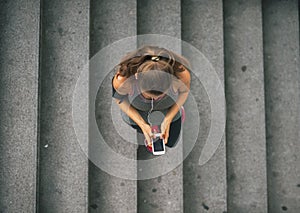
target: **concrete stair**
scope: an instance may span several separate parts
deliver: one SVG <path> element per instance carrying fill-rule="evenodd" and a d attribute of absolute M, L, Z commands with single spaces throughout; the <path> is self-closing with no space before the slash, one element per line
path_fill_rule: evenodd
<path fill-rule="evenodd" d="M 28 2 L 20 1 L 1 1 L 0 5 L 1 9 L 0 22 L 1 27 L 0 34 L 1 39 L 0 44 L 1 51 L 0 58 L 0 80 L 1 84 L 0 97 L 0 110 L 1 114 L 0 131 L 0 166 L 1 170 L 0 175 L 0 212 L 18 212 L 21 208 L 29 212 L 34 212 L 38 205 L 36 202 L 38 175 L 38 145 L 39 130 L 38 123 L 39 115 L 38 111 L 39 107 L 39 48 L 40 38 L 39 34 L 40 30 L 40 1 L 33 0 Z"/>
<path fill-rule="evenodd" d="M 79 146 L 74 131 L 72 119 L 72 101 L 74 86 L 83 68 L 88 61 L 89 57 L 89 6 L 88 2 L 80 1 L 43 1 L 41 5 L 41 40 L 40 47 L 41 51 L 40 66 L 40 100 L 39 121 L 40 130 L 39 133 L 39 150 L 38 166 L 39 168 L 37 198 L 39 212 L 87 212 L 88 174 L 88 161 Z"/>
<path fill-rule="evenodd" d="M 190 154 L 184 162 L 184 212 L 222 212 L 226 211 L 226 164 L 225 141 L 225 134 L 222 140 L 217 151 L 211 159 L 203 166 L 199 166 L 198 161 L 199 155 L 203 149 L 204 142 L 208 136 L 210 130 L 211 120 L 210 98 L 205 90 L 202 82 L 193 78 L 193 83 L 191 89 L 199 107 L 200 121 L 199 138 L 195 146 Z M 222 82 L 224 88 L 224 64 L 223 13 L 222 1 L 214 1 L 208 0 L 206 1 L 182 1 L 182 39 L 188 42 L 201 51 L 209 60 L 217 73 L 219 78 Z"/>
<path fill-rule="evenodd" d="M 100 1 L 81 1 L 77 0 L 59 1 L 18 0 L 14 1 L 2 0 L 0 4 L 0 201 L 0 212 L 102 212 L 157 213 L 162 212 L 263 213 L 300 212 L 300 143 L 299 139 L 300 125 L 299 17 L 299 3 L 295 0 L 253 0 L 249 1 L 243 0 L 206 0 Z M 90 123 L 95 118 L 100 132 L 111 149 L 127 159 L 137 160 L 145 158 L 145 148 L 136 146 L 143 138 L 133 130 L 124 131 L 128 126 L 123 122 L 111 97 L 111 81 L 113 70 L 106 75 L 103 84 L 96 86 L 95 76 L 108 72 L 105 67 L 99 67 L 99 72 L 93 75 L 89 69 L 97 64 L 88 62 L 102 49 L 117 40 L 143 34 L 161 34 L 184 40 L 201 51 L 211 63 L 224 87 L 226 99 L 226 128 L 220 144 L 212 157 L 203 165 L 199 165 L 199 156 L 204 147 L 204 143 L 209 134 L 212 121 L 210 98 L 198 76 L 197 69 L 192 72 L 191 94 L 197 103 L 200 120 L 199 135 L 195 147 L 183 162 L 173 170 L 159 177 L 139 181 L 113 176 L 97 167 L 97 163 L 87 159 L 87 155 L 95 157 L 96 146 L 92 143 L 94 136 Z M 178 149 L 178 159 L 182 159 L 182 152 L 192 130 L 184 129 Z M 138 177 L 144 168 L 138 160 L 133 171 L 122 164 L 118 169 L 132 171 L 132 175 Z M 74 93 L 80 76 L 84 76 L 80 97 L 73 102 Z M 170 48 L 188 55 L 184 46 L 169 43 Z M 138 36 L 131 46 L 139 46 L 149 41 Z M 95 103 L 91 103 L 92 91 L 98 86 Z M 81 117 L 74 118 L 74 104 Z M 115 166 L 114 156 L 108 156 L 108 160 Z M 120 53 L 114 51 L 112 60 L 116 60 Z M 111 118 L 110 110 L 116 113 L 116 117 Z M 73 122 L 80 123 L 75 128 Z"/>
<path fill-rule="evenodd" d="M 227 141 L 228 203 L 228 211 L 247 212 L 267 212 L 267 188 L 266 155 L 265 117 L 264 86 L 263 51 L 262 13 L 260 1 L 225 1 L 224 8 L 225 56 L 226 88 L 227 112 L 227 127 L 226 131 Z"/>
<path fill-rule="evenodd" d="M 299 81 L 300 77 L 299 72 L 299 18 L 298 1 L 264 1 L 263 8 L 264 19 L 263 23 L 264 37 L 264 67 L 265 75 L 264 86 L 265 84 L 266 128 L 267 160 L 267 172 L 268 180 L 267 184 L 268 194 L 269 212 L 296 212 L 300 209 L 299 205 L 300 197 L 299 190 L 300 160 L 299 155 L 300 151 L 299 140 L 299 124 L 300 117 L 299 98 Z"/>
<path fill-rule="evenodd" d="M 90 15 L 91 19 L 90 28 L 91 39 L 90 44 L 90 58 L 103 48 L 113 42 L 123 38 L 136 35 L 136 1 L 132 0 L 121 2 L 116 0 L 108 1 L 98 1 L 91 1 L 91 6 Z M 128 180 L 112 176 L 101 170 L 97 166 L 90 162 L 89 169 L 89 212 L 137 212 L 137 182 L 132 180 Z M 132 143 L 131 145 L 125 144 L 121 137 L 117 134 L 112 124 L 110 115 L 111 97 L 111 80 L 114 73 L 110 71 L 110 74 L 101 88 L 104 88 L 97 94 L 96 105 L 96 117 L 99 128 L 103 127 L 103 135 L 106 135 L 110 139 L 107 139 L 108 143 L 116 152 L 120 151 L 121 154 L 134 159 L 136 158 L 136 148 Z M 90 77 L 90 81 L 92 81 L 92 77 Z M 104 72 L 106 70 L 99 70 Z M 123 169 L 127 168 L 119 168 Z"/>

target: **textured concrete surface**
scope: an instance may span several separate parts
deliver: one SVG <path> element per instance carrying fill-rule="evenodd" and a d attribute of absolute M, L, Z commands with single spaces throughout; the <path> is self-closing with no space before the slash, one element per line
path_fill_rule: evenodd
<path fill-rule="evenodd" d="M 224 8 L 221 1 L 192 0 L 172 1 L 91 1 L 91 8 L 87 1 L 44 1 L 40 11 L 40 1 L 33 0 L 16 2 L 3 0 L 0 4 L 0 85 L 0 208 L 0 212 L 144 212 L 252 212 L 287 212 L 298 213 L 300 209 L 299 176 L 300 172 L 299 143 L 300 96 L 299 51 L 299 6 L 297 0 L 283 1 L 264 0 L 262 6 L 259 0 L 224 1 Z M 191 93 L 199 105 L 201 122 L 198 142 L 182 166 L 161 177 L 136 182 L 114 177 L 104 172 L 88 161 L 82 150 L 87 152 L 89 144 L 79 147 L 72 123 L 72 97 L 77 79 L 82 71 L 88 72 L 85 66 L 90 58 L 105 46 L 119 39 L 139 33 L 160 33 L 182 38 L 196 47 L 210 60 L 222 81 L 224 80 L 223 45 L 223 18 L 222 9 L 224 9 L 225 78 L 227 109 L 226 154 L 225 149 L 225 135 L 214 157 L 202 167 L 198 166 L 198 159 L 209 130 L 211 120 L 209 98 L 201 82 L 192 74 Z M 146 159 L 150 156 L 142 146 L 136 153 L 136 145 L 132 143 L 124 148 L 124 138 L 131 142 L 136 139 L 135 131 L 125 132 L 116 128 L 128 128 L 119 115 L 112 118 L 109 113 L 103 113 L 111 110 L 111 72 L 100 87 L 97 97 L 95 113 L 99 130 L 113 150 L 129 158 Z M 82 115 L 82 137 L 87 137 L 88 110 L 83 108 Z M 185 129 L 183 139 L 188 137 L 195 130 Z M 83 101 L 87 101 L 88 86 L 82 93 Z M 39 36 L 41 36 L 41 55 L 39 56 Z M 42 16 L 42 30 L 40 35 L 40 12 Z M 225 156 L 227 156 L 227 185 L 226 174 Z M 39 58 L 41 62 L 39 73 Z"/>
<path fill-rule="evenodd" d="M 149 212 L 168 212 L 172 213 L 183 212 L 183 193 L 182 170 L 182 164 L 168 173 L 156 178 L 138 181 L 138 212 L 148 213 Z M 179 0 L 171 0 L 161 1 L 157 0 L 151 1 L 144 1 L 137 1 L 137 30 L 138 34 L 159 34 L 172 36 L 181 39 L 181 6 Z M 140 146 L 138 150 L 138 159 L 147 159 L 151 157 L 145 150 L 145 146 Z M 137 44 L 141 45 L 145 41 L 139 40 Z M 178 143 L 177 146 L 182 149 L 182 143 Z M 178 157 L 182 159 L 182 151 Z M 180 53 L 180 47 L 175 47 L 179 51 Z M 140 164 L 138 162 L 138 168 L 140 168 Z"/>
<path fill-rule="evenodd" d="M 173 1 L 169 0 L 163 1 L 156 0 L 150 1 L 142 0 L 137 2 L 137 9 L 138 7 L 137 16 L 137 30 L 138 34 L 161 34 L 176 37 L 180 39 L 181 37 L 181 20 L 180 16 L 181 12 L 180 7 L 180 1 L 177 0 Z"/>
<path fill-rule="evenodd" d="M 221 212 L 226 211 L 226 168 L 225 145 L 225 135 L 223 138 L 218 149 L 211 159 L 207 163 L 202 166 L 198 166 L 198 160 L 205 141 L 209 133 L 211 122 L 211 111 L 209 98 L 200 81 L 193 74 L 191 88 L 192 94 L 197 102 L 200 115 L 200 127 L 198 140 L 193 150 L 184 162 L 184 208 L 185 212 Z M 223 23 L 222 2 L 217 0 L 195 1 L 184 1 L 182 3 L 182 39 L 188 42 L 203 53 L 211 63 L 218 75 L 223 85 L 224 79 L 223 38 Z M 194 72 L 198 69 L 195 67 Z"/>
<path fill-rule="evenodd" d="M 300 81 L 299 58 L 299 26 L 298 1 L 293 0 L 291 1 L 264 1 L 263 5 L 264 23 L 264 50 L 265 74 L 266 108 L 266 119 L 268 164 L 268 194 L 269 212 L 276 213 L 285 211 L 295 213 L 300 211 L 300 159 L 299 155 L 300 151 L 299 138 L 300 122 L 300 89 L 299 85 Z"/>
<path fill-rule="evenodd" d="M 89 53 L 89 4 L 87 1 L 74 0 L 70 1 L 43 1 L 42 10 L 42 47 L 41 88 L 40 133 L 40 175 L 39 179 L 40 183 L 39 192 L 39 212 L 88 212 L 88 161 L 83 151 L 87 149 L 87 143 L 84 147 L 80 147 L 73 128 L 72 111 L 72 100 L 74 88 L 80 73 L 83 71 L 83 67 L 88 63 Z M 83 109 L 83 113 L 87 113 Z"/>
<path fill-rule="evenodd" d="M 227 145 L 227 163 L 228 211 L 233 213 L 254 212 L 267 212 L 267 190 L 266 167 L 266 145 L 265 122 L 264 85 L 263 60 L 262 19 L 261 2 L 257 0 L 253 1 L 248 1 L 244 0 L 240 1 L 229 0 L 224 2 L 225 56 L 226 96 L 227 106 L 227 127 L 226 131 Z"/>
<path fill-rule="evenodd" d="M 37 137 L 38 83 L 39 27 L 40 6 L 38 0 L 32 0 L 28 1 L 1 1 L 0 6 L 1 10 L 0 15 L 0 83 L 1 87 L 0 92 L 0 212 L 19 212 L 21 208 L 25 212 L 34 212 L 36 208 L 36 197 Z"/>
<path fill-rule="evenodd" d="M 115 0 L 111 1 L 91 1 L 91 25 L 90 58 L 106 46 L 114 42 L 123 38 L 136 35 L 136 1 L 120 1 Z M 94 164 L 90 162 L 89 169 L 89 206 L 90 212 L 128 212 L 132 213 L 137 212 L 137 182 L 133 180 L 129 180 L 113 176 L 101 170 Z M 112 117 L 111 112 L 112 97 L 111 96 L 111 80 L 115 71 L 112 71 L 105 79 L 99 89 L 95 103 L 90 103 L 96 105 L 96 111 L 90 113 L 95 114 L 99 130 L 104 138 L 105 142 L 116 152 L 131 159 L 136 159 L 136 146 L 133 141 L 128 141 L 135 138 L 135 131 L 129 126 L 122 121 L 120 116 Z M 121 128 L 126 128 L 134 135 L 127 139 L 126 135 L 120 135 L 117 133 L 125 130 L 118 130 L 119 126 L 114 125 L 113 120 L 121 124 Z M 100 68 L 99 68 L 100 72 L 108 72 Z M 118 168 L 125 171 L 128 168 Z M 111 159 L 112 163 L 115 160 Z"/>
<path fill-rule="evenodd" d="M 181 134 L 178 143 L 175 147 L 172 148 L 166 147 L 166 151 L 165 155 L 161 156 L 155 156 L 149 153 L 144 146 L 144 145 L 139 148 L 138 157 L 139 160 L 145 160 L 149 161 L 155 158 L 158 158 L 156 166 L 157 164 L 161 168 L 175 168 L 166 174 L 160 175 L 156 178 L 146 180 L 142 180 L 138 181 L 138 206 L 139 212 L 151 212 L 164 213 L 183 212 L 183 198 L 182 183 L 179 182 L 182 181 L 182 166 L 176 167 L 177 163 L 182 161 L 182 136 Z M 138 178 L 141 173 L 148 173 L 157 174 L 158 170 L 154 167 L 151 167 L 146 164 L 142 165 L 141 163 L 138 163 Z M 138 137 L 139 143 L 143 143 L 144 137 L 142 133 L 138 133 Z M 176 153 L 171 155 L 170 156 L 170 152 Z"/>

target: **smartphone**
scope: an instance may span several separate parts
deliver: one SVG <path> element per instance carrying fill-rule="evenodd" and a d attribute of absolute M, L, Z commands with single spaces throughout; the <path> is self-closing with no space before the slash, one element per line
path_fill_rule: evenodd
<path fill-rule="evenodd" d="M 152 139 L 152 149 L 153 155 L 161 155 L 165 154 L 165 145 L 164 140 L 160 138 L 161 133 L 155 133 L 155 139 Z"/>

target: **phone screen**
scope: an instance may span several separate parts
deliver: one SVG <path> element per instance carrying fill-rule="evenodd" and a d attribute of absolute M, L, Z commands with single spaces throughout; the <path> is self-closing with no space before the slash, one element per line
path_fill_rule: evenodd
<path fill-rule="evenodd" d="M 157 139 L 156 137 L 153 141 L 153 145 L 154 151 L 164 151 L 163 140 L 157 137 Z"/>

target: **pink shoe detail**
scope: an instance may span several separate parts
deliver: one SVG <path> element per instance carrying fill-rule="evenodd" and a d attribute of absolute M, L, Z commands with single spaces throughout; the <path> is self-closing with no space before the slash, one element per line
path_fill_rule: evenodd
<path fill-rule="evenodd" d="M 152 153 L 152 147 L 150 146 L 148 146 L 146 139 L 144 139 L 144 143 L 146 148 L 148 152 Z"/>

